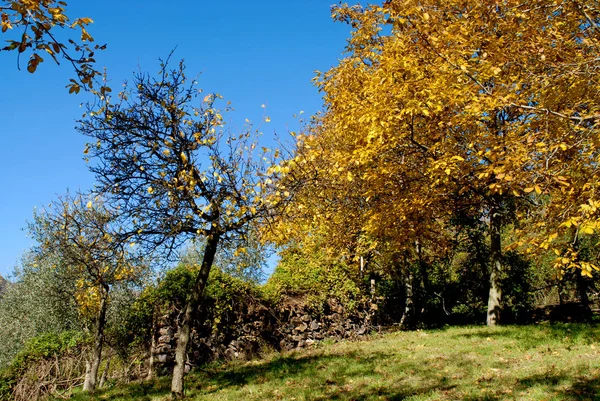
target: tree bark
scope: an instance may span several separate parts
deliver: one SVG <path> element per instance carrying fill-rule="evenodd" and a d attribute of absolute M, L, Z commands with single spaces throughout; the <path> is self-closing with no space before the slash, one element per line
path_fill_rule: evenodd
<path fill-rule="evenodd" d="M 218 246 L 220 238 L 220 233 L 215 230 L 211 230 L 212 234 L 208 236 L 207 243 L 204 252 L 202 264 L 199 272 L 196 278 L 194 288 L 186 304 L 183 317 L 178 328 L 178 335 L 171 388 L 171 392 L 174 398 L 182 398 L 184 394 L 184 384 L 185 366 L 187 354 L 187 350 L 190 337 L 192 323 L 200 302 L 214 259 Z"/>
<path fill-rule="evenodd" d="M 154 372 L 155 368 L 155 360 L 156 344 L 157 328 L 156 330 L 157 323 L 156 308 L 153 312 L 152 320 L 151 339 L 150 353 L 148 375 L 147 373 L 146 379 L 149 380 L 153 379 L 155 374 Z"/>
<path fill-rule="evenodd" d="M 502 270 L 501 257 L 502 259 L 501 240 L 501 221 L 498 209 L 494 207 L 490 210 L 490 224 L 489 228 L 490 232 L 490 284 L 487 313 L 487 324 L 489 327 L 498 325 L 500 319 L 501 293 L 501 289 L 499 285 L 500 274 Z"/>
<path fill-rule="evenodd" d="M 431 288 L 429 276 L 428 267 L 423 258 L 422 250 L 422 246 L 418 239 L 415 242 L 415 248 L 417 256 L 418 266 L 421 277 L 423 288 L 423 292 L 424 296 L 420 297 L 420 319 L 426 318 L 426 314 L 428 313 L 427 307 L 428 301 L 435 295 L 431 292 Z"/>
<path fill-rule="evenodd" d="M 89 372 L 86 373 L 83 389 L 84 393 L 96 390 L 96 385 L 99 367 L 101 362 L 101 357 L 104 340 L 104 330 L 106 321 L 106 317 L 108 294 L 108 288 L 103 287 L 100 289 L 101 293 L 100 303 L 96 325 L 96 331 L 94 337 L 94 345 L 92 350 L 91 361 L 89 368 Z"/>
<path fill-rule="evenodd" d="M 108 377 L 108 371 L 109 373 L 111 359 L 109 358 L 107 361 L 106 365 L 101 376 L 98 388 L 103 388 L 105 384 Z"/>
<path fill-rule="evenodd" d="M 404 281 L 406 299 L 405 304 L 405 309 L 400 322 L 400 327 L 408 327 L 413 324 L 414 312 L 413 287 L 413 273 L 409 270 L 406 275 Z"/>
<path fill-rule="evenodd" d="M 588 284 L 586 278 L 582 276 L 581 271 L 575 271 L 576 282 L 578 295 L 579 295 L 579 299 L 581 304 L 584 309 L 585 319 L 591 318 L 592 312 L 590 302 L 587 292 Z"/>

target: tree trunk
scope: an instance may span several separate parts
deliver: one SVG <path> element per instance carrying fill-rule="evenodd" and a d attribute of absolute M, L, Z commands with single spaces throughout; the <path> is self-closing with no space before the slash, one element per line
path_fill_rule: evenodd
<path fill-rule="evenodd" d="M 406 300 L 405 303 L 405 309 L 400 322 L 400 327 L 408 327 L 412 325 L 414 316 L 414 311 L 413 288 L 413 276 L 412 272 L 408 271 L 406 275 L 404 280 Z"/>
<path fill-rule="evenodd" d="M 421 305 L 420 308 L 420 314 L 419 319 L 422 321 L 426 316 L 428 312 L 427 308 L 428 302 L 434 295 L 431 291 L 431 288 L 429 276 L 428 267 L 423 258 L 422 251 L 422 247 L 418 239 L 415 242 L 415 248 L 417 256 L 419 272 L 421 276 L 421 279 L 423 287 L 423 295 L 420 300 Z"/>
<path fill-rule="evenodd" d="M 109 358 L 107 361 L 106 365 L 101 376 L 98 388 L 103 388 L 105 384 L 108 377 L 108 371 L 109 373 L 111 359 Z"/>
<path fill-rule="evenodd" d="M 156 330 L 157 323 L 156 310 L 154 310 L 152 319 L 151 340 L 150 354 L 149 361 L 149 366 L 148 373 L 146 377 L 147 380 L 150 380 L 154 378 L 155 362 L 156 342 L 157 328 Z"/>
<path fill-rule="evenodd" d="M 575 271 L 577 290 L 579 297 L 580 302 L 584 309 L 584 314 L 585 314 L 584 318 L 587 319 L 591 317 L 592 313 L 590 302 L 587 292 L 588 284 L 586 278 L 582 276 L 581 271 Z"/>
<path fill-rule="evenodd" d="M 94 345 L 92 350 L 91 361 L 89 368 L 89 372 L 86 373 L 83 389 L 84 392 L 95 391 L 99 367 L 101 362 L 101 357 L 104 339 L 104 329 L 106 321 L 106 316 L 108 292 L 108 288 L 104 287 L 100 289 L 101 293 L 100 305 L 99 308 L 96 325 L 96 330 L 94 338 Z"/>
<path fill-rule="evenodd" d="M 490 284 L 487 314 L 487 326 L 495 326 L 499 323 L 500 317 L 501 291 L 499 284 L 500 274 L 502 269 L 501 260 L 502 255 L 501 246 L 501 221 L 498 209 L 494 207 L 490 210 L 490 252 Z"/>
<path fill-rule="evenodd" d="M 187 353 L 187 349 L 190 337 L 192 323 L 200 302 L 202 294 L 212 266 L 220 238 L 220 234 L 216 230 L 212 230 L 212 234 L 208 236 L 207 244 L 205 248 L 201 267 L 195 282 L 194 288 L 187 302 L 182 320 L 179 325 L 178 330 L 178 335 L 171 388 L 171 392 L 174 398 L 183 398 L 185 366 Z"/>

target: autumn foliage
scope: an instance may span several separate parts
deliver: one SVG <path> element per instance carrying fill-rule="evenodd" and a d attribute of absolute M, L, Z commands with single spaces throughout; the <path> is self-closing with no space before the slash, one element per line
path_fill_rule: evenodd
<path fill-rule="evenodd" d="M 598 227 L 598 197 L 597 184 L 599 97 L 597 81 L 599 39 L 598 8 L 587 2 L 497 1 L 387 1 L 381 6 L 340 6 L 333 9 L 333 19 L 350 24 L 353 29 L 344 57 L 338 65 L 316 77 L 315 82 L 323 94 L 326 110 L 298 140 L 296 158 L 289 162 L 296 167 L 288 182 L 301 180 L 305 183 L 282 225 L 289 235 L 311 240 L 296 229 L 300 221 L 312 232 L 331 237 L 331 246 L 355 257 L 381 252 L 409 253 L 413 259 L 417 257 L 415 243 L 446 250 L 449 221 L 458 214 L 478 215 L 488 223 L 492 252 L 492 288 L 494 270 L 500 271 L 502 226 L 527 219 L 536 232 L 512 243 L 530 253 L 555 248 L 559 268 L 578 268 L 588 276 L 595 265 L 579 258 L 575 248 L 554 242 L 567 234 L 575 244 L 578 237 L 595 233 Z"/>
<path fill-rule="evenodd" d="M 27 71 L 33 74 L 48 55 L 58 65 L 62 59 L 72 65 L 76 74 L 76 79 L 71 79 L 67 87 L 70 93 L 77 93 L 83 88 L 93 88 L 94 78 L 100 74 L 96 68 L 94 55 L 96 51 L 105 49 L 105 45 L 93 45 L 94 39 L 86 29 L 93 21 L 90 17 L 85 17 L 70 19 L 66 13 L 67 3 L 63 1 L 49 0 L 2 0 L 0 4 L 0 31 L 8 36 L 5 46 L 0 47 L 0 51 L 16 51 L 20 58 L 22 54 L 28 56 Z M 79 38 L 63 40 L 58 33 L 58 28 L 66 28 L 79 31 Z"/>

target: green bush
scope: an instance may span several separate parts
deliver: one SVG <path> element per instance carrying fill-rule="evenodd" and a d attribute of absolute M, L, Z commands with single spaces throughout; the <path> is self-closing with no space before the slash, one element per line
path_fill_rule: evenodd
<path fill-rule="evenodd" d="M 0 370 L 0 400 L 11 400 L 13 389 L 18 380 L 30 366 L 39 361 L 45 359 L 59 357 L 69 353 L 80 353 L 89 340 L 82 332 L 74 331 L 66 331 L 61 333 L 46 333 L 29 339 L 13 359 L 8 366 Z"/>
<path fill-rule="evenodd" d="M 354 309 L 361 295 L 357 271 L 343 262 L 336 260 L 318 249 L 301 249 L 292 247 L 280 252 L 281 259 L 274 272 L 262 289 L 266 298 L 274 302 L 279 302 L 285 297 L 304 297 L 308 305 L 316 311 L 321 312 L 328 297 L 332 297 L 340 301 L 349 312 Z"/>

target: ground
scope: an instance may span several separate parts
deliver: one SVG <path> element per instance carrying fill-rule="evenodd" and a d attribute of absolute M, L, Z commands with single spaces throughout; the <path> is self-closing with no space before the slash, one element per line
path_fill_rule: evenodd
<path fill-rule="evenodd" d="M 186 382 L 187 396 L 193 400 L 406 400 L 415 401 L 438 400 L 600 400 L 600 326 L 579 324 L 544 324 L 535 326 L 485 327 L 463 327 L 438 330 L 374 334 L 370 340 L 357 342 L 324 343 L 310 350 L 280 354 L 272 354 L 262 360 L 249 362 L 208 366 L 189 375 Z M 168 398 L 169 381 L 167 377 L 155 381 L 108 389 L 91 397 L 78 394 L 72 400 L 108 399 L 113 400 L 163 400 Z"/>

